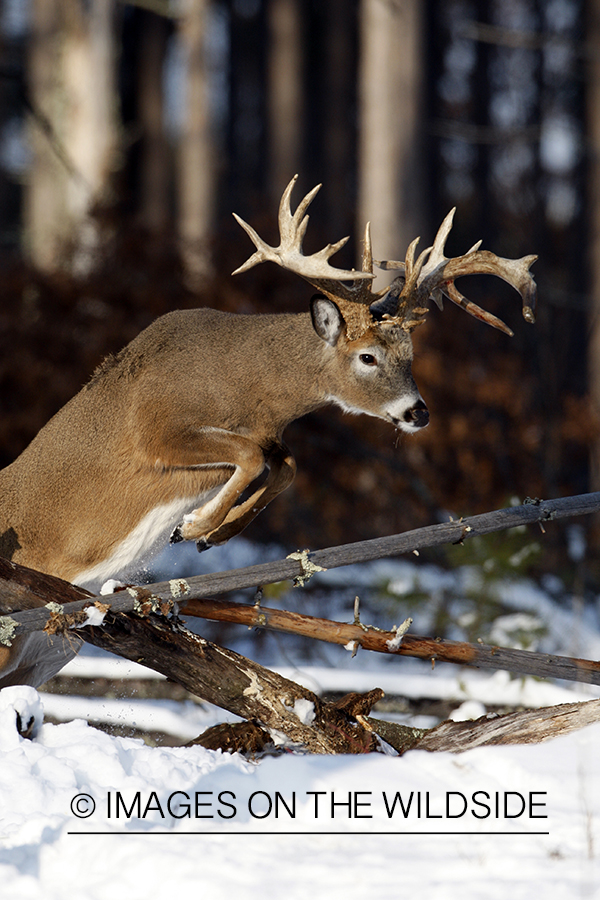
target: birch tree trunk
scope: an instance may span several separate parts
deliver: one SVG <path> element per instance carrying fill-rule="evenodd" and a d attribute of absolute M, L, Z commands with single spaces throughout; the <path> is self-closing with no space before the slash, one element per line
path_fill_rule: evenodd
<path fill-rule="evenodd" d="M 365 221 L 371 221 L 374 245 L 380 258 L 403 258 L 408 245 L 415 236 L 422 233 L 421 213 L 424 205 L 420 158 L 420 137 L 422 78 L 422 50 L 421 46 L 423 6 L 418 0 L 405 0 L 401 3 L 393 3 L 386 0 L 362 0 L 360 14 L 359 141 L 358 241 L 362 240 Z"/>
<path fill-rule="evenodd" d="M 115 0 L 33 0 L 32 31 L 28 63 L 29 88 L 32 110 L 32 141 L 34 157 L 25 203 L 26 241 L 31 261 L 42 270 L 52 270 L 63 264 L 68 249 L 73 267 L 85 270 L 89 267 L 98 238 L 97 230 L 89 217 L 91 206 L 107 200 L 119 137 L 117 111 L 115 57 Z"/>

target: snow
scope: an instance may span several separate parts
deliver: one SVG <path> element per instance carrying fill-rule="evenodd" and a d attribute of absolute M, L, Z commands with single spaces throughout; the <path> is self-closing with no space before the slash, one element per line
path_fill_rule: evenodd
<path fill-rule="evenodd" d="M 139 738 L 112 736 L 93 726 L 100 723 L 171 735 L 183 744 L 211 725 L 236 718 L 201 702 L 57 695 L 16 686 L 0 692 L 0 893 L 2 900 L 131 900 L 181 895 L 242 900 L 268 893 L 294 900 L 409 896 L 417 892 L 433 900 L 529 899 L 534 891 L 549 900 L 600 896 L 600 724 L 538 745 L 482 747 L 458 754 L 412 751 L 399 758 L 392 752 L 359 756 L 324 757 L 287 753 L 252 761 L 195 746 L 149 746 Z M 325 648 L 313 659 L 300 659 L 287 641 L 279 659 L 260 660 L 315 691 L 360 691 L 380 687 L 389 695 L 453 701 L 453 719 L 476 718 L 490 706 L 535 707 L 600 697 L 600 688 L 513 677 L 502 671 L 487 673 L 368 654 L 361 649 L 354 659 L 341 648 Z M 515 581 L 497 586 L 505 608 L 494 624 L 499 633 L 545 629 L 539 644 L 552 653 L 576 644 L 585 656 L 600 646 L 597 610 L 581 609 L 528 581 Z M 417 586 L 431 594 L 474 579 L 474 572 L 447 573 L 428 566 L 390 561 L 319 574 L 313 581 L 335 586 L 351 620 L 354 590 L 385 584 L 398 599 L 393 615 L 403 615 L 402 598 Z M 63 670 L 76 678 L 162 679 L 144 667 L 87 648 Z M 293 710 L 308 725 L 315 713 L 310 702 L 297 700 Z M 250 547 L 244 545 L 233 566 L 255 562 Z M 242 631 L 243 652 L 252 655 L 253 634 Z M 421 633 L 427 633 L 427 607 L 417 609 Z M 371 620 L 374 608 L 361 599 L 361 617 Z M 18 714 L 22 729 L 30 725 L 30 739 L 19 736 L 16 725 Z M 411 718 L 413 725 L 434 724 Z"/>
<path fill-rule="evenodd" d="M 107 579 L 101 587 L 99 591 L 100 595 L 109 595 L 115 592 L 119 588 L 123 586 L 123 582 L 115 579 Z"/>
<path fill-rule="evenodd" d="M 295 701 L 293 709 L 300 722 L 305 725 L 310 725 L 313 721 L 315 717 L 315 708 L 313 702 L 303 698 L 300 698 Z"/>
<path fill-rule="evenodd" d="M 89 626 L 102 626 L 106 612 L 102 612 L 95 606 L 91 606 L 85 609 L 86 621 L 81 627 Z"/>
<path fill-rule="evenodd" d="M 62 725 L 42 724 L 33 741 L 18 737 L 13 709 L 40 718 L 40 698 L 32 688 L 5 688 L 0 705 L 1 797 L 0 881 L 3 899 L 163 897 L 178 889 L 186 895 L 249 898 L 271 887 L 279 897 L 397 897 L 417 890 L 432 898 L 529 898 L 534 887 L 548 898 L 597 897 L 600 834 L 600 773 L 597 761 L 600 724 L 537 746 L 480 748 L 456 755 L 412 751 L 401 758 L 385 755 L 337 758 L 287 755 L 254 763 L 201 748 L 150 748 L 140 740 L 108 736 L 79 719 Z"/>

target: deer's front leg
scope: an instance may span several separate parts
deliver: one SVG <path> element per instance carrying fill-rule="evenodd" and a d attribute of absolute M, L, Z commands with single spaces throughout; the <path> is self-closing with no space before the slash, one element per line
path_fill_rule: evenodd
<path fill-rule="evenodd" d="M 162 460 L 164 467 L 175 469 L 233 469 L 232 474 L 212 499 L 186 516 L 173 533 L 171 541 L 186 540 L 205 541 L 209 534 L 219 528 L 242 493 L 264 470 L 266 462 L 264 453 L 258 444 L 242 435 L 213 427 L 200 430 L 182 446 Z"/>
<path fill-rule="evenodd" d="M 296 470 L 295 460 L 285 445 L 279 444 L 268 455 L 266 462 L 269 472 L 267 479 L 251 496 L 241 503 L 232 507 L 219 527 L 206 537 L 206 547 L 217 544 L 223 543 L 242 531 L 258 513 L 264 509 L 275 497 L 289 486 L 294 478 Z"/>

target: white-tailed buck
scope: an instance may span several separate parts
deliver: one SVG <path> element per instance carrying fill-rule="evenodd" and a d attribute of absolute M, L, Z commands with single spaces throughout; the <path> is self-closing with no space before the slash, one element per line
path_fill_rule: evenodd
<path fill-rule="evenodd" d="M 365 237 L 362 271 L 334 269 L 328 261 L 345 240 L 304 257 L 302 243 L 308 223 L 306 211 L 319 188 L 312 189 L 292 215 L 290 201 L 294 178 L 283 194 L 279 210 L 280 244 L 275 249 L 264 243 L 250 226 L 237 218 L 258 249 L 237 273 L 268 259 L 300 275 L 318 290 L 307 314 L 235 315 L 206 308 L 172 312 L 158 319 L 115 357 L 107 358 L 80 392 L 53 417 L 16 461 L 0 473 L 0 555 L 96 591 L 109 578 L 131 578 L 144 557 L 167 541 L 194 540 L 201 550 L 237 535 L 294 478 L 295 462 L 281 436 L 290 421 L 327 404 L 385 419 L 398 429 L 412 433 L 428 424 L 429 414 L 413 380 L 411 331 L 423 320 L 430 297 L 440 304 L 442 294 L 483 320 L 510 333 L 505 325 L 461 296 L 453 280 L 469 273 L 490 273 L 506 280 L 521 293 L 525 317 L 532 321 L 536 286 L 528 270 L 536 256 L 510 261 L 473 247 L 464 257 L 446 259 L 444 249 L 453 213 L 445 219 L 432 246 L 415 258 L 416 240 L 409 248 L 404 262 L 376 263 L 384 268 L 398 268 L 399 274 L 389 289 L 372 292 L 373 264 L 368 226 Z M 37 635 L 0 650 L 0 685 L 22 682 L 38 685 L 61 667 L 71 654 L 61 646 L 50 648 L 45 635 Z"/>

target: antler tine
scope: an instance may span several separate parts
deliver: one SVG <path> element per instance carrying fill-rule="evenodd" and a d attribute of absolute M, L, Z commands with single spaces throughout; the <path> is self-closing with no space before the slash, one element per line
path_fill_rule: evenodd
<path fill-rule="evenodd" d="M 404 270 L 404 282 L 398 296 L 398 308 L 395 316 L 387 316 L 384 321 L 386 326 L 400 324 L 405 331 L 410 331 L 424 320 L 424 316 L 427 311 L 427 307 L 417 306 L 416 301 L 419 281 L 426 263 L 433 249 L 432 247 L 425 248 L 415 261 L 415 252 L 420 239 L 416 237 L 411 243 L 408 248 L 403 266 Z M 386 268 L 400 268 L 400 264 L 394 261 L 387 261 Z"/>
<path fill-rule="evenodd" d="M 304 214 L 321 188 L 321 184 L 317 185 L 308 192 L 299 204 L 294 214 L 291 210 L 291 195 L 299 175 L 295 175 L 288 184 L 282 195 L 279 207 L 278 219 L 281 239 L 281 243 L 291 244 L 300 252 L 309 221 L 309 216 Z"/>
<path fill-rule="evenodd" d="M 365 228 L 365 233 L 363 242 L 362 271 L 371 274 L 373 273 L 373 262 L 372 247 L 370 222 L 367 222 Z"/>
<path fill-rule="evenodd" d="M 459 292 L 453 282 L 447 285 L 443 292 L 450 300 L 474 317 L 499 330 L 511 337 L 515 334 L 503 321 L 466 298 Z"/>
<path fill-rule="evenodd" d="M 446 241 L 452 228 L 456 208 L 454 206 L 446 216 L 436 234 L 427 263 L 423 270 L 423 279 L 438 266 L 442 262 L 447 261 L 444 254 Z"/>
<path fill-rule="evenodd" d="M 433 248 L 429 247 L 423 250 L 415 262 L 414 255 L 415 257 L 416 248 L 420 238 L 416 238 L 409 246 L 406 256 L 405 263 L 405 284 L 400 296 L 410 296 L 416 288 L 422 275 L 426 262 L 428 263 Z"/>
<path fill-rule="evenodd" d="M 447 215 L 443 221 L 435 237 L 432 247 L 428 248 L 429 256 L 426 263 L 422 267 L 422 277 L 428 274 L 442 261 L 446 261 L 444 255 L 445 243 L 452 227 L 454 215 L 456 211 L 455 206 Z M 374 264 L 379 268 L 383 270 L 406 270 L 408 255 L 413 262 L 416 245 L 420 239 L 416 238 L 409 247 L 404 261 L 390 260 L 374 260 Z M 472 250 L 477 249 L 477 244 Z"/>
<path fill-rule="evenodd" d="M 309 218 L 305 213 L 321 185 L 317 185 L 303 199 L 294 213 L 291 212 L 290 197 L 298 176 L 294 176 L 286 188 L 280 201 L 279 214 L 280 242 L 277 247 L 271 247 L 262 240 L 255 230 L 235 213 L 234 217 L 255 244 L 257 251 L 241 266 L 232 274 L 238 274 L 263 261 L 271 261 L 302 276 L 311 283 L 320 288 L 329 282 L 348 281 L 354 282 L 371 281 L 373 277 L 372 273 L 354 270 L 338 269 L 328 264 L 327 260 L 348 241 L 347 236 L 334 244 L 329 244 L 321 250 L 308 256 L 302 254 L 301 249 Z M 358 299 L 352 294 L 353 299 Z"/>
<path fill-rule="evenodd" d="M 238 223 L 244 230 L 258 249 L 248 260 L 232 272 L 233 275 L 243 273 L 256 265 L 271 258 L 268 251 L 273 249 L 265 244 L 254 229 L 239 216 L 235 213 L 232 214 Z"/>
<path fill-rule="evenodd" d="M 371 290 L 371 283 L 373 279 L 372 264 L 361 271 L 337 269 L 328 263 L 329 258 L 345 245 L 349 238 L 343 238 L 334 244 L 328 244 L 321 250 L 306 257 L 302 252 L 302 244 L 309 221 L 306 211 L 322 185 L 317 185 L 307 193 L 293 214 L 291 208 L 291 195 L 298 176 L 296 175 L 288 184 L 281 198 L 278 217 L 281 243 L 276 247 L 271 247 L 263 241 L 254 229 L 234 213 L 235 219 L 247 233 L 257 249 L 255 253 L 232 274 L 237 274 L 246 271 L 261 262 L 271 261 L 301 276 L 338 305 L 346 322 L 346 329 L 349 340 L 355 339 L 372 325 L 372 318 L 368 308 L 376 297 Z"/>

